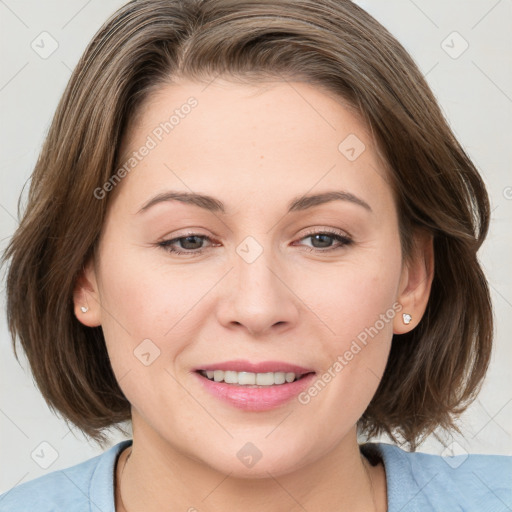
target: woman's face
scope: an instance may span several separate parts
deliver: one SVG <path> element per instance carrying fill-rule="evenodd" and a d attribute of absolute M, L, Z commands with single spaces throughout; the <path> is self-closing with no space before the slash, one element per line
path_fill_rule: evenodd
<path fill-rule="evenodd" d="M 397 216 L 391 189 L 365 125 L 331 96 L 308 84 L 279 82 L 248 86 L 217 80 L 208 86 L 185 81 L 162 89 L 150 99 L 131 128 L 123 146 L 128 172 L 115 189 L 101 236 L 97 258 L 87 274 L 94 291 L 87 296 L 88 304 L 100 303 L 86 322 L 101 324 L 116 377 L 133 410 L 134 436 L 157 439 L 181 454 L 234 476 L 280 475 L 319 459 L 355 437 L 355 426 L 375 392 L 385 368 L 393 332 L 402 324 L 401 299 L 407 284 L 407 270 L 402 265 Z M 171 193 L 186 195 L 189 199 L 169 199 Z M 295 383 L 286 380 L 305 375 Z M 211 199 L 193 198 L 194 193 Z"/>

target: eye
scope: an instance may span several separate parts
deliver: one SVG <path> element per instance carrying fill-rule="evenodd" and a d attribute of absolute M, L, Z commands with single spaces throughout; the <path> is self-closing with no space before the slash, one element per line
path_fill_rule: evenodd
<path fill-rule="evenodd" d="M 217 246 L 221 244 L 214 244 L 211 238 L 205 235 L 194 233 L 189 233 L 185 236 L 177 237 L 170 240 L 161 241 L 157 245 L 172 254 L 193 256 L 202 254 L 206 249 L 203 245 L 206 240 L 212 246 Z M 306 250 L 321 253 L 337 250 L 349 245 L 353 242 L 351 238 L 340 232 L 329 230 L 311 231 L 299 240 L 311 239 L 313 246 L 306 247 Z M 336 245 L 332 246 L 332 240 L 336 241 Z"/>
<path fill-rule="evenodd" d="M 346 235 L 340 232 L 329 230 L 325 230 L 321 231 L 313 231 L 309 233 L 300 240 L 311 238 L 314 247 L 308 247 L 307 250 L 310 251 L 323 253 L 340 249 L 352 243 L 352 239 Z M 332 246 L 328 239 L 337 241 L 337 245 Z M 319 244 L 316 247 L 315 244 Z"/>
<path fill-rule="evenodd" d="M 205 235 L 190 233 L 185 236 L 179 237 L 173 239 L 160 242 L 156 245 L 163 248 L 168 252 L 179 255 L 197 255 L 203 253 L 204 248 L 200 246 L 204 240 L 212 241 L 211 238 Z M 174 247 L 178 244 L 181 245 L 181 250 Z"/>

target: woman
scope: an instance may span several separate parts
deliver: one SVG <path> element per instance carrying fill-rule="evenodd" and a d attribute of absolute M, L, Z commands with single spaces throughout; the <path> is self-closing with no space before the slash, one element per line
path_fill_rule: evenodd
<path fill-rule="evenodd" d="M 455 429 L 454 418 L 473 400 L 488 367 L 492 343 L 492 312 L 488 288 L 476 256 L 489 228 L 489 201 L 482 179 L 448 127 L 422 75 L 400 44 L 368 14 L 349 1 L 144 0 L 131 2 L 117 12 L 95 36 L 75 70 L 59 106 L 33 176 L 26 213 L 5 254 L 11 263 L 7 279 L 8 317 L 12 335 L 19 338 L 45 400 L 91 437 L 102 441 L 104 429 L 131 419 L 134 439 L 117 444 L 102 455 L 19 486 L 0 497 L 1 510 L 100 510 L 104 511 L 219 510 L 338 510 L 367 511 L 493 509 L 511 505 L 510 457 L 473 455 L 447 463 L 445 458 L 413 452 L 424 437 L 438 428 Z M 358 443 L 358 435 L 373 436 L 382 432 L 407 443 L 412 451 L 382 443 Z"/>

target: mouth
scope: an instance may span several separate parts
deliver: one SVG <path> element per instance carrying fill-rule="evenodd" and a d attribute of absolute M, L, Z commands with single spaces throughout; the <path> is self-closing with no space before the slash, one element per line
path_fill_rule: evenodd
<path fill-rule="evenodd" d="M 291 372 L 269 372 L 259 373 L 229 370 L 225 371 L 216 369 L 218 370 L 198 370 L 199 374 L 213 382 L 222 382 L 236 386 L 253 387 L 277 386 L 295 382 L 314 372 L 309 372 L 298 374 Z"/>
<path fill-rule="evenodd" d="M 228 361 L 199 367 L 194 372 L 209 395 L 239 409 L 247 411 L 265 411 L 279 407 L 291 402 L 301 391 L 311 384 L 316 374 L 314 370 L 303 367 L 282 362 L 273 362 L 251 363 L 247 361 Z"/>

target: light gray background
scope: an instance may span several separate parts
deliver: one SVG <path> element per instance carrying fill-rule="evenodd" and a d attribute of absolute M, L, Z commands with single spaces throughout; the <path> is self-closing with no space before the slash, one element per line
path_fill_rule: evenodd
<path fill-rule="evenodd" d="M 455 133 L 484 176 L 492 200 L 492 223 L 489 236 L 481 252 L 481 259 L 491 285 L 497 323 L 495 348 L 489 373 L 479 398 L 460 419 L 463 436 L 442 436 L 441 441 L 432 438 L 420 447 L 421 451 L 447 455 L 461 452 L 512 454 L 512 390 L 510 372 L 512 345 L 510 338 L 512 311 L 511 261 L 512 233 L 512 174 L 510 168 L 512 152 L 512 0 L 391 0 L 358 0 L 358 4 L 370 12 L 398 38 L 415 58 L 437 97 Z M 1 48 L 0 83 L 1 127 L 0 250 L 4 249 L 17 224 L 17 200 L 32 170 L 55 108 L 73 69 L 86 45 L 99 27 L 125 1 L 73 0 L 0 0 L 0 26 Z M 1 462 L 0 492 L 50 471 L 67 467 L 101 453 L 100 449 L 50 412 L 34 385 L 26 363 L 22 367 L 14 360 L 5 320 L 5 281 L 2 275 L 0 339 L 2 384 L 0 391 L 0 458 Z M 52 37 L 59 47 L 44 59 L 30 46 L 34 40 L 40 54 L 51 49 Z M 112 445 L 122 438 L 118 434 L 111 439 Z M 46 31 L 52 36 L 39 35 Z"/>

